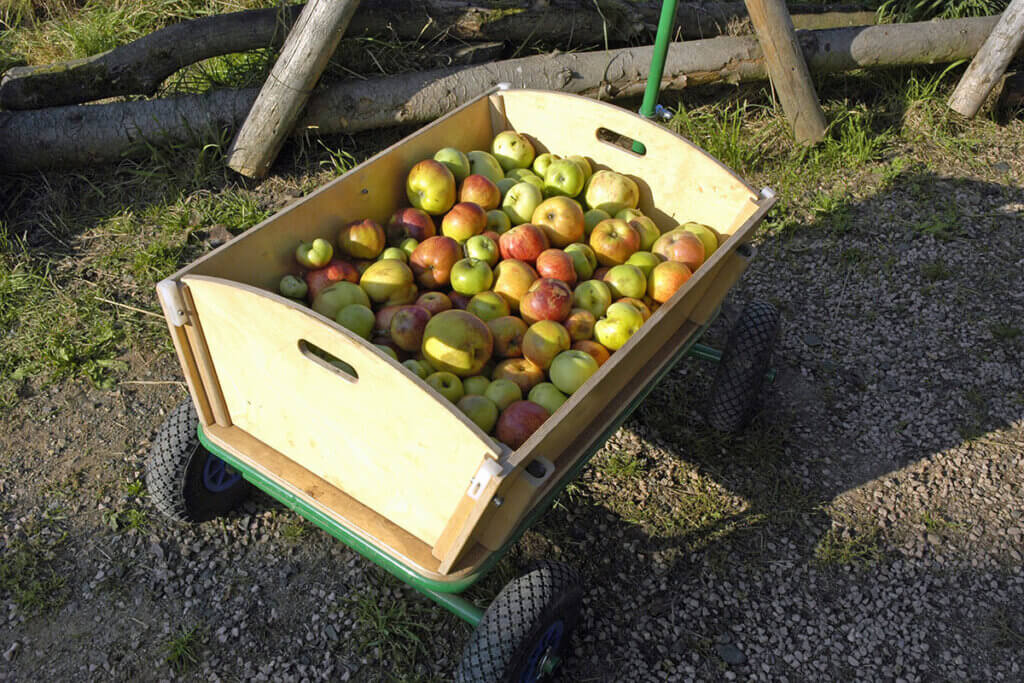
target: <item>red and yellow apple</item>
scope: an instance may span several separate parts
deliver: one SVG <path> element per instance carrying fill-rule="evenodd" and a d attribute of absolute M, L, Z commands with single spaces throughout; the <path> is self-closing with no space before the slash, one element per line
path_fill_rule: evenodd
<path fill-rule="evenodd" d="M 572 344 L 572 349 L 584 351 L 593 357 L 598 364 L 599 367 L 605 363 L 610 357 L 610 352 L 598 342 L 591 340 L 582 340 Z"/>
<path fill-rule="evenodd" d="M 512 403 L 500 414 L 495 430 L 495 434 L 498 439 L 513 449 L 517 449 L 525 443 L 529 438 L 544 422 L 551 415 L 547 410 L 535 403 L 526 400 Z"/>
<path fill-rule="evenodd" d="M 547 369 L 553 360 L 560 352 L 570 349 L 572 341 L 570 334 L 564 326 L 557 322 L 549 320 L 543 320 L 532 324 L 524 335 L 522 344 L 523 356 L 542 369 Z"/>
<path fill-rule="evenodd" d="M 388 243 L 392 246 L 402 246 L 407 239 L 411 238 L 419 242 L 436 235 L 436 226 L 431 216 L 421 209 L 407 207 L 398 210 L 391 217 L 386 228 Z"/>
<path fill-rule="evenodd" d="M 522 357 L 522 346 L 523 338 L 528 328 L 525 322 L 520 318 L 509 315 L 496 318 L 487 321 L 487 325 L 491 332 L 494 340 L 494 356 L 500 358 Z"/>
<path fill-rule="evenodd" d="M 438 289 L 448 285 L 450 281 L 450 272 L 453 265 L 463 257 L 460 245 L 452 238 L 445 236 L 434 236 L 425 240 L 418 245 L 410 257 L 410 265 L 417 281 L 421 287 L 428 289 Z"/>
<path fill-rule="evenodd" d="M 692 271 L 686 264 L 674 261 L 666 261 L 657 265 L 651 272 L 648 278 L 648 292 L 655 301 L 661 303 L 667 302 L 671 297 L 692 275 Z"/>
<path fill-rule="evenodd" d="M 581 207 L 576 201 L 566 196 L 556 196 L 545 200 L 537 206 L 531 217 L 530 222 L 542 229 L 553 247 L 563 248 L 574 242 L 581 242 L 584 238 L 584 215 Z"/>
<path fill-rule="evenodd" d="M 419 162 L 413 166 L 407 177 L 406 186 L 407 198 L 412 206 L 433 215 L 439 215 L 445 213 L 454 205 L 456 198 L 456 181 L 452 171 L 444 164 L 430 158 Z"/>
<path fill-rule="evenodd" d="M 499 262 L 494 270 L 495 280 L 492 289 L 504 297 L 509 304 L 510 308 L 513 312 L 519 312 L 520 301 L 534 281 L 538 280 L 538 274 L 531 265 L 523 261 L 515 259 L 507 259 Z"/>
<path fill-rule="evenodd" d="M 636 229 L 620 219 L 611 218 L 598 223 L 590 234 L 589 245 L 595 253 L 598 263 L 604 266 L 612 266 L 622 264 L 634 253 L 640 249 L 640 236 Z"/>
<path fill-rule="evenodd" d="M 704 246 L 699 237 L 691 232 L 677 228 L 661 236 L 652 247 L 652 252 L 670 261 L 674 261 L 686 264 L 692 271 L 696 271 L 705 260 Z"/>
<path fill-rule="evenodd" d="M 452 207 L 442 218 L 441 229 L 442 234 L 452 238 L 461 244 L 473 236 L 481 234 L 485 230 L 487 222 L 486 212 L 477 204 L 470 202 L 460 202 Z"/>
<path fill-rule="evenodd" d="M 486 211 L 497 209 L 500 206 L 502 195 L 497 185 L 488 177 L 476 173 L 467 177 L 461 184 L 458 198 L 460 202 L 471 202 L 476 204 Z"/>
<path fill-rule="evenodd" d="M 309 289 L 308 295 L 312 300 L 326 287 L 335 282 L 346 281 L 358 284 L 360 276 L 359 271 L 351 263 L 338 259 L 334 259 L 326 267 L 307 272 L 305 276 L 305 281 Z"/>
<path fill-rule="evenodd" d="M 572 307 L 573 294 L 572 289 L 563 281 L 550 278 L 540 278 L 532 283 L 526 294 L 522 298 L 519 303 L 519 312 L 524 321 L 530 324 L 543 320 L 561 321 L 568 317 Z"/>
<path fill-rule="evenodd" d="M 573 257 L 562 249 L 548 249 L 539 254 L 536 260 L 536 270 L 541 278 L 551 278 L 563 281 L 571 287 L 575 285 L 578 280 Z"/>
<path fill-rule="evenodd" d="M 531 388 L 544 380 L 544 370 L 531 361 L 525 358 L 509 358 L 498 362 L 492 374 L 492 382 L 502 379 L 510 380 L 518 385 L 523 395 L 527 395 Z"/>
<path fill-rule="evenodd" d="M 428 310 L 420 306 L 410 305 L 403 307 L 395 313 L 391 320 L 390 327 L 390 337 L 399 348 L 408 352 L 418 351 L 421 347 L 423 337 L 426 326 L 432 316 Z"/>
<path fill-rule="evenodd" d="M 550 247 L 548 239 L 540 227 L 527 223 L 523 223 L 500 235 L 499 242 L 499 248 L 502 259 L 513 259 L 532 263 L 546 249 Z"/>
<path fill-rule="evenodd" d="M 337 240 L 342 252 L 351 258 L 360 259 L 375 259 L 387 245 L 386 235 L 381 225 L 371 219 L 365 219 L 360 221 L 354 221 L 346 224 L 340 229 Z"/>

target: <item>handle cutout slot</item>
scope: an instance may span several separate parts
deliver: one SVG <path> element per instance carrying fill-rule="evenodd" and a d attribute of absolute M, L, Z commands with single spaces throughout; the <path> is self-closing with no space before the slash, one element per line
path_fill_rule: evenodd
<path fill-rule="evenodd" d="M 599 127 L 596 132 L 596 136 L 598 140 L 605 143 L 619 148 L 626 152 L 643 157 L 646 153 L 646 148 L 643 143 L 604 127 Z"/>
<path fill-rule="evenodd" d="M 305 356 L 312 361 L 343 378 L 345 380 L 353 384 L 359 381 L 358 374 L 353 366 L 315 345 L 301 338 L 298 343 L 299 351 Z"/>

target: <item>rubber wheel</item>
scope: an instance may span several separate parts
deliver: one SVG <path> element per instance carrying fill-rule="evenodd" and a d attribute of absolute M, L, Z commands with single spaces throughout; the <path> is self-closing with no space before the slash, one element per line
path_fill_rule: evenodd
<path fill-rule="evenodd" d="M 530 682 L 539 680 L 546 675 L 547 664 L 556 664 L 567 647 L 578 619 L 582 596 L 582 588 L 576 571 L 559 562 L 545 561 L 536 565 L 531 571 L 507 584 L 487 609 L 465 648 L 455 678 L 459 683 Z"/>
<path fill-rule="evenodd" d="M 705 408 L 706 421 L 715 429 L 724 432 L 737 432 L 747 425 L 760 407 L 763 383 L 770 366 L 772 353 L 780 326 L 780 314 L 774 306 L 766 302 L 751 302 L 745 306 L 731 330 L 716 373 L 710 396 Z"/>
<path fill-rule="evenodd" d="M 202 522 L 221 516 L 231 511 L 249 495 L 252 486 L 238 472 L 233 470 L 222 460 L 213 455 L 202 446 L 197 435 L 198 419 L 192 401 L 188 399 L 175 408 L 160 427 L 146 462 L 145 473 L 146 485 L 153 503 L 162 514 L 177 521 Z"/>

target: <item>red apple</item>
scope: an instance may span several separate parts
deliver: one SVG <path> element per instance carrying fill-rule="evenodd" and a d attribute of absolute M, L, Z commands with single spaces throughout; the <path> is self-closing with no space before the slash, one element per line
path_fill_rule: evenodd
<path fill-rule="evenodd" d="M 520 301 L 520 314 L 528 325 L 541 320 L 563 321 L 569 314 L 572 307 L 572 291 L 566 283 L 550 278 L 541 278 L 534 282 Z"/>
<path fill-rule="evenodd" d="M 569 316 L 563 323 L 568 331 L 573 342 L 591 339 L 596 321 L 595 315 L 587 309 L 581 308 L 573 308 Z"/>
<path fill-rule="evenodd" d="M 353 221 L 343 226 L 339 232 L 337 241 L 343 253 L 355 259 L 375 259 L 387 245 L 387 241 L 383 228 L 375 221 L 368 219 Z"/>
<path fill-rule="evenodd" d="M 520 301 L 534 281 L 538 280 L 538 275 L 532 266 L 520 260 L 510 259 L 499 262 L 494 270 L 495 279 L 491 289 L 503 296 L 509 304 L 510 308 L 513 312 L 519 312 Z"/>
<path fill-rule="evenodd" d="M 601 266 L 595 269 L 590 279 L 599 281 L 604 282 L 604 278 L 610 270 L 612 268 L 609 266 Z"/>
<path fill-rule="evenodd" d="M 448 211 L 455 204 L 456 194 L 456 182 L 451 170 L 443 163 L 430 159 L 419 162 L 413 166 L 407 177 L 406 184 L 407 197 L 411 205 L 415 208 L 421 209 L 430 214 L 439 215 Z"/>
<path fill-rule="evenodd" d="M 452 308 L 453 305 L 449 297 L 445 293 L 433 291 L 424 293 L 416 300 L 415 304 L 421 306 L 429 311 L 433 315 Z"/>
<path fill-rule="evenodd" d="M 546 421 L 550 414 L 547 410 L 535 403 L 525 400 L 515 402 L 508 406 L 499 417 L 495 431 L 496 437 L 511 448 L 516 449 L 523 445 L 534 432 Z"/>
<path fill-rule="evenodd" d="M 389 245 L 394 246 L 401 246 L 406 239 L 412 238 L 419 242 L 437 234 L 435 223 L 429 214 L 419 208 L 401 208 L 393 214 L 387 225 L 386 232 Z"/>
<path fill-rule="evenodd" d="M 308 295 L 311 301 L 317 294 L 330 284 L 340 281 L 346 281 L 358 284 L 360 275 L 359 271 L 349 262 L 335 258 L 324 268 L 307 272 L 305 276 L 305 280 L 308 287 Z"/>
<path fill-rule="evenodd" d="M 501 192 L 495 183 L 484 175 L 472 174 L 463 181 L 459 193 L 459 202 L 471 202 L 477 204 L 485 211 L 497 209 L 501 202 Z"/>
<path fill-rule="evenodd" d="M 528 328 L 523 320 L 514 316 L 508 315 L 493 319 L 487 322 L 487 326 L 491 330 L 494 341 L 494 355 L 499 358 L 513 358 L 522 356 L 522 342 Z"/>
<path fill-rule="evenodd" d="M 407 305 L 392 305 L 383 307 L 375 313 L 374 334 L 390 338 L 390 330 L 393 317 L 402 309 Z"/>
<path fill-rule="evenodd" d="M 665 261 L 654 267 L 648 278 L 648 293 L 656 302 L 663 303 L 668 301 L 671 297 L 691 276 L 692 272 L 686 264 L 674 261 Z"/>
<path fill-rule="evenodd" d="M 557 196 L 547 199 L 537 206 L 531 218 L 531 223 L 538 226 L 544 231 L 553 247 L 563 248 L 574 242 L 581 242 L 584 237 L 584 216 L 581 206 L 574 200 L 565 196 Z"/>
<path fill-rule="evenodd" d="M 591 355 L 597 362 L 599 367 L 605 363 L 610 357 L 610 353 L 606 347 L 595 341 L 589 340 L 582 340 L 574 343 L 571 348 L 577 350 L 581 350 Z"/>
<path fill-rule="evenodd" d="M 562 249 L 547 249 L 538 256 L 536 262 L 536 268 L 540 277 L 558 279 L 572 286 L 576 285 L 577 277 L 573 257 Z"/>
<path fill-rule="evenodd" d="M 461 243 L 473 236 L 483 233 L 487 224 L 486 211 L 478 205 L 472 202 L 460 202 L 452 207 L 442 218 L 441 229 L 442 234 L 452 238 Z"/>
<path fill-rule="evenodd" d="M 689 231 L 677 228 L 661 236 L 653 245 L 652 252 L 668 260 L 683 263 L 689 267 L 691 271 L 696 271 L 704 261 L 705 257 L 704 243 L 695 234 Z"/>
<path fill-rule="evenodd" d="M 395 344 L 401 349 L 408 352 L 418 351 L 421 346 L 424 333 L 427 324 L 432 317 L 429 311 L 419 305 L 404 306 L 393 315 L 390 326 L 390 335 Z"/>
<path fill-rule="evenodd" d="M 611 266 L 623 264 L 634 253 L 640 249 L 641 240 L 639 232 L 624 220 L 612 218 L 603 220 L 594 227 L 590 237 L 589 244 L 595 253 L 598 261 L 602 266 Z"/>
<path fill-rule="evenodd" d="M 550 245 L 547 237 L 540 227 L 526 223 L 515 226 L 510 230 L 500 235 L 498 243 L 502 259 L 514 259 L 532 263 L 544 250 L 548 249 Z"/>
<path fill-rule="evenodd" d="M 523 337 L 522 349 L 524 357 L 543 369 L 547 369 L 553 360 L 560 352 L 570 349 L 572 341 L 569 331 L 560 323 L 549 320 L 542 320 L 532 324 Z"/>
<path fill-rule="evenodd" d="M 418 245 L 410 256 L 410 264 L 417 281 L 421 287 L 428 289 L 438 289 L 448 285 L 450 280 L 450 272 L 453 265 L 463 257 L 460 245 L 452 237 L 442 236 L 434 236 L 425 240 Z"/>
<path fill-rule="evenodd" d="M 432 317 L 427 324 L 423 335 L 422 352 L 429 359 L 432 366 L 440 370 L 451 372 L 460 377 L 466 377 L 477 375 L 490 358 L 493 350 L 493 338 L 487 325 L 477 317 L 465 311 L 457 310 L 449 310 Z"/>
<path fill-rule="evenodd" d="M 544 370 L 530 360 L 523 358 L 509 358 L 498 363 L 492 375 L 492 381 L 500 379 L 507 379 L 517 384 L 521 390 L 523 395 L 527 395 L 530 389 L 544 380 Z"/>
<path fill-rule="evenodd" d="M 453 305 L 454 309 L 463 310 L 463 311 L 467 309 L 472 297 L 453 291 L 448 295 Z"/>

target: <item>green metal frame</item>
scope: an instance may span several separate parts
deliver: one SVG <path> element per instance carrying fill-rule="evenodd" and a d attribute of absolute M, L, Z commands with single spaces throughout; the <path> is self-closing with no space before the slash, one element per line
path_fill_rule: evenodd
<path fill-rule="evenodd" d="M 478 570 L 457 580 L 439 581 L 424 576 L 344 525 L 337 522 L 299 496 L 247 465 L 231 453 L 209 440 L 200 425 L 198 429 L 198 436 L 204 447 L 242 473 L 243 477 L 252 484 L 396 577 L 419 591 L 474 627 L 482 617 L 483 609 L 459 595 L 489 571 L 507 551 L 547 510 L 566 486 L 573 481 L 605 442 L 634 411 L 658 382 L 687 354 L 708 360 L 715 360 L 713 349 L 696 343 L 718 315 L 717 309 L 711 319 L 696 331 L 677 353 L 604 431 L 595 442 L 594 448 L 577 461 L 570 471 L 527 514 L 500 549 L 491 553 Z"/>

